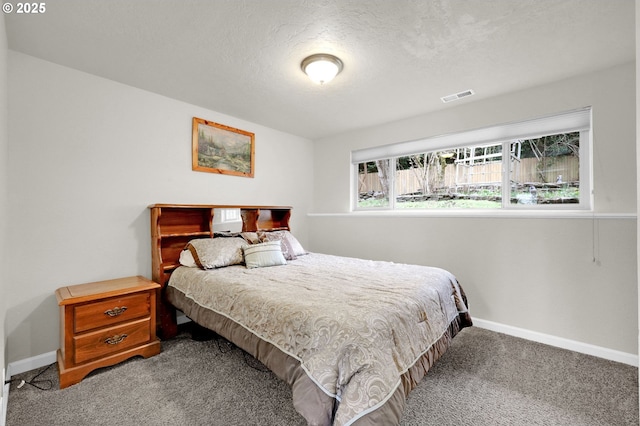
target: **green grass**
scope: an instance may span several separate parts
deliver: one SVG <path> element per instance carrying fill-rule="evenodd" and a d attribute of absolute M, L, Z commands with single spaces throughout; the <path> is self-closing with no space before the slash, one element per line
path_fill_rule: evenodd
<path fill-rule="evenodd" d="M 428 201 L 412 202 L 396 203 L 396 208 L 399 209 L 451 209 L 449 208 L 458 209 L 483 209 L 500 208 L 501 204 L 500 202 L 485 200 L 479 200 L 460 199 L 456 200 L 440 200 L 436 201 L 432 200 Z"/>
<path fill-rule="evenodd" d="M 382 199 L 369 199 L 367 200 L 359 200 L 357 205 L 361 208 L 376 208 L 389 207 L 389 203 L 388 200 Z"/>
<path fill-rule="evenodd" d="M 436 200 L 396 202 L 395 207 L 397 209 L 495 209 L 503 207 L 500 201 L 492 201 L 485 199 L 448 199 L 446 200 Z M 566 198 L 572 198 L 579 199 L 579 188 L 568 187 L 545 191 L 540 191 L 538 196 L 544 200 Z M 384 199 L 359 200 L 358 207 L 364 209 L 389 208 L 389 201 Z M 483 189 L 470 194 L 480 197 L 500 197 L 502 192 Z M 529 191 L 520 191 L 512 194 L 513 199 L 519 194 L 529 194 Z"/>
<path fill-rule="evenodd" d="M 459 200 L 444 200 L 434 201 L 434 200 L 414 202 L 399 202 L 395 204 L 396 209 L 448 209 L 452 208 L 465 209 L 482 209 L 501 208 L 501 202 L 482 200 L 469 200 L 461 199 Z M 377 208 L 388 207 L 389 205 L 388 200 L 366 200 L 358 202 L 358 208 Z"/>

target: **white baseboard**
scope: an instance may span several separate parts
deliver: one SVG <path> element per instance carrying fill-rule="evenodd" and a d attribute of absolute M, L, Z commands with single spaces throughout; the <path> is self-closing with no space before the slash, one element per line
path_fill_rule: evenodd
<path fill-rule="evenodd" d="M 2 397 L 0 397 L 0 406 L 2 410 L 0 414 L 0 426 L 5 426 L 6 422 L 7 407 L 8 399 L 8 391 L 9 385 L 7 384 L 8 385 L 3 385 L 4 391 L 4 393 Z"/>
<path fill-rule="evenodd" d="M 13 375 L 19 374 L 46 366 L 57 361 L 57 355 L 56 351 L 52 351 L 22 360 L 16 361 L 8 364 L 5 380 L 9 381 Z M 0 418 L 0 426 L 5 426 L 8 400 L 9 397 L 10 383 L 4 384 L 3 380 L 3 393 L 0 399 L 2 400 Z"/>
<path fill-rule="evenodd" d="M 9 363 L 7 372 L 8 380 L 14 375 L 19 374 L 39 368 L 46 366 L 53 363 L 57 361 L 57 355 L 56 351 L 46 353 L 42 354 L 22 360 L 17 361 Z"/>
<path fill-rule="evenodd" d="M 473 317 L 474 326 L 485 329 L 553 346 L 618 362 L 638 367 L 639 363 L 639 356 L 632 354 L 593 345 L 542 333 L 498 323 L 480 319 Z"/>
<path fill-rule="evenodd" d="M 8 394 L 10 386 L 10 383 L 4 384 L 5 380 L 8 380 L 8 376 L 5 376 L 5 370 L 3 367 L 1 377 L 2 375 L 2 394 L 0 397 L 0 426 L 5 426 L 6 422 L 6 418 L 8 398 Z"/>

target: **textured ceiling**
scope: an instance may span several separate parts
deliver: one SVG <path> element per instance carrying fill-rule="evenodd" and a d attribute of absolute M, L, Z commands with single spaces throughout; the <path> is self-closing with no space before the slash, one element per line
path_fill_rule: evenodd
<path fill-rule="evenodd" d="M 5 14 L 10 49 L 297 135 L 313 139 L 412 116 L 632 61 L 635 57 L 634 0 L 201 0 L 48 0 L 44 15 Z M 313 53 L 331 53 L 343 59 L 344 71 L 330 83 L 320 86 L 313 84 L 300 70 L 301 59 Z M 472 88 L 477 95 L 445 105 L 439 97 Z"/>

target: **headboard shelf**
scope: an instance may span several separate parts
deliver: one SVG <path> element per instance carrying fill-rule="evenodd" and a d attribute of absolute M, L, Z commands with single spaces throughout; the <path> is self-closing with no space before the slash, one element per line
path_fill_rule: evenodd
<path fill-rule="evenodd" d="M 180 266 L 179 262 L 173 262 L 169 263 L 163 263 L 162 265 L 163 271 L 167 272 L 168 270 L 169 272 L 175 269 L 179 266 Z"/>
<path fill-rule="evenodd" d="M 162 232 L 161 237 L 165 238 L 178 237 L 186 236 L 195 237 L 210 237 L 212 236 L 210 232 L 208 231 L 202 231 L 200 232 L 181 232 L 163 233 Z"/>
<path fill-rule="evenodd" d="M 289 223 L 291 212 L 291 206 L 253 206 L 231 205 L 177 204 L 154 204 L 150 206 L 151 220 L 152 279 L 161 285 L 163 293 L 171 273 L 179 266 L 179 259 L 180 253 L 189 241 L 196 238 L 214 238 L 213 224 L 216 209 L 239 209 L 242 220 L 242 231 L 247 232 L 254 232 L 262 230 L 290 230 Z M 162 292 L 159 302 L 158 316 L 160 336 L 164 338 L 171 337 L 177 333 L 177 326 L 175 322 L 175 312 L 165 300 Z"/>
<path fill-rule="evenodd" d="M 284 229 L 289 230 L 290 208 L 266 207 L 262 207 L 258 208 L 241 208 L 241 214 L 243 222 L 243 231 L 253 232 L 263 230 L 269 230 Z"/>

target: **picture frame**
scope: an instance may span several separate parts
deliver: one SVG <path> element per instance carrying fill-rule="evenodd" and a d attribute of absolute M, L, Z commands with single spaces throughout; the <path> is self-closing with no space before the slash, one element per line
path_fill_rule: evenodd
<path fill-rule="evenodd" d="M 192 169 L 196 171 L 238 176 L 253 178 L 255 167 L 255 137 L 253 133 L 203 119 L 194 117 L 192 123 Z"/>

